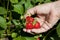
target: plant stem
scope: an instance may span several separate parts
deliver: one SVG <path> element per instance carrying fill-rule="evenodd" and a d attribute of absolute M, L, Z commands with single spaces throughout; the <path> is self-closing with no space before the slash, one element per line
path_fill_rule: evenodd
<path fill-rule="evenodd" d="M 8 11 L 10 13 L 9 18 L 9 22 L 11 22 L 11 11 L 9 11 L 9 0 L 8 0 L 7 5 L 7 10 L 6 19 L 7 17 Z M 10 25 L 12 24 L 9 24 L 7 31 L 8 31 L 7 34 L 10 34 Z"/>
<path fill-rule="evenodd" d="M 9 21 L 13 20 L 12 19 L 12 14 L 10 10 L 10 12 Z"/>
<path fill-rule="evenodd" d="M 7 5 L 7 12 L 8 13 L 9 1 L 10 0 L 8 0 Z M 7 16 L 7 15 L 6 13 L 6 18 Z"/>

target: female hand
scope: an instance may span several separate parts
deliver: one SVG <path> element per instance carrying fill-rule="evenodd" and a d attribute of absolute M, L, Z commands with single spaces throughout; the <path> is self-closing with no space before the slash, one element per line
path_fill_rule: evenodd
<path fill-rule="evenodd" d="M 45 32 L 52 28 L 57 22 L 59 19 L 59 15 L 57 11 L 54 6 L 54 3 L 49 3 L 45 4 L 42 4 L 32 8 L 26 11 L 28 12 L 25 14 L 25 18 L 26 16 L 27 18 L 28 14 L 34 15 L 36 13 L 38 17 L 34 18 L 39 22 L 40 22 L 41 28 L 37 29 L 34 29 L 30 30 L 31 29 L 28 30 L 24 29 L 22 30 L 28 33 L 32 33 L 30 34 L 35 33 L 36 33 L 36 34 Z"/>

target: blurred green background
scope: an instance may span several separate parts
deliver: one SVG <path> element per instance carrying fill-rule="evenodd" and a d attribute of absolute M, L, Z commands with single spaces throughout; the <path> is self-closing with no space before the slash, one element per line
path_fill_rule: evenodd
<path fill-rule="evenodd" d="M 0 0 L 0 40 L 5 40 L 7 37 L 9 40 L 36 40 L 36 38 L 40 37 L 41 40 L 60 40 L 60 23 L 59 22 L 60 20 L 56 23 L 56 25 L 50 30 L 48 32 L 37 35 L 33 35 L 23 32 L 23 28 L 25 28 L 25 19 L 23 17 L 27 10 L 35 6 L 40 5 L 45 3 L 50 3 L 50 2 L 53 2 L 58 0 Z M 5 39 L 4 39 L 5 38 Z"/>

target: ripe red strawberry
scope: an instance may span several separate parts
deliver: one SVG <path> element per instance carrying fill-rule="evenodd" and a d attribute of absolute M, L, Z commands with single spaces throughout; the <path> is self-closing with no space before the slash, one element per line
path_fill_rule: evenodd
<path fill-rule="evenodd" d="M 39 36 L 37 39 L 38 40 L 40 40 Z"/>
<path fill-rule="evenodd" d="M 38 22 L 36 22 L 34 26 L 35 30 L 36 29 L 40 28 L 40 23 Z"/>
<path fill-rule="evenodd" d="M 27 16 L 26 19 L 26 29 L 31 29 L 35 28 L 36 29 L 40 28 L 40 23 L 34 20 L 35 19 L 29 16 Z"/>
<path fill-rule="evenodd" d="M 26 22 L 33 22 L 34 20 L 35 19 L 29 16 L 26 17 Z"/>
<path fill-rule="evenodd" d="M 33 28 L 33 24 L 31 23 L 26 23 L 26 29 L 32 29 Z"/>

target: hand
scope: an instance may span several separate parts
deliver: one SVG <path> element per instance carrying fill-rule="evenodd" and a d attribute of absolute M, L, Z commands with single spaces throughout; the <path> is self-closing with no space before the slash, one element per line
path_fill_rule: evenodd
<path fill-rule="evenodd" d="M 49 3 L 45 4 L 39 5 L 28 10 L 27 9 L 27 13 L 25 15 L 26 18 L 28 15 L 28 13 L 32 15 L 34 15 L 36 13 L 38 17 L 35 18 L 39 23 L 40 21 L 41 27 L 42 28 L 29 30 L 23 29 L 23 30 L 28 33 L 32 33 L 30 34 L 35 33 L 36 33 L 36 34 L 45 32 L 52 28 L 56 23 L 59 19 L 58 15 L 59 15 L 55 9 L 53 3 Z"/>

